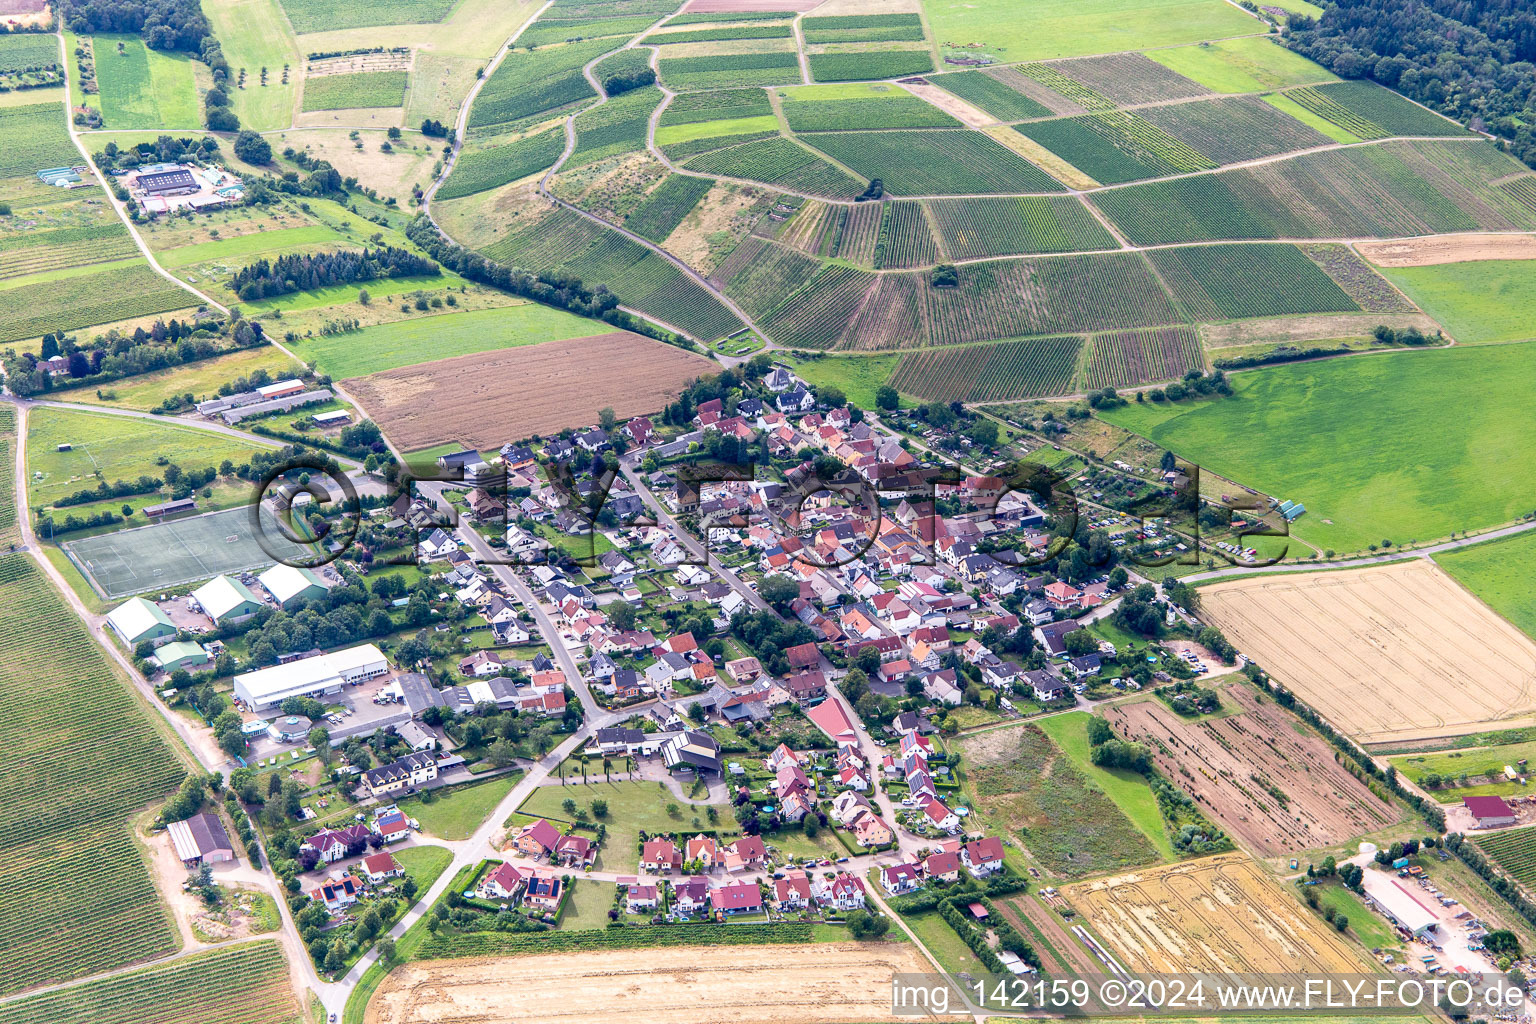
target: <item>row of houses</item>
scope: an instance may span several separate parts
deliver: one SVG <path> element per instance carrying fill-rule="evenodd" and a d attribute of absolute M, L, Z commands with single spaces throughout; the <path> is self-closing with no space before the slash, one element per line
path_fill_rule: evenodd
<path fill-rule="evenodd" d="M 962 870 L 978 879 L 1003 870 L 1004 852 L 1001 841 L 995 837 L 985 837 L 967 842 L 951 841 L 942 844 L 920 860 L 884 866 L 880 869 L 881 886 L 891 895 L 900 895 L 916 891 L 929 882 L 957 882 Z"/>

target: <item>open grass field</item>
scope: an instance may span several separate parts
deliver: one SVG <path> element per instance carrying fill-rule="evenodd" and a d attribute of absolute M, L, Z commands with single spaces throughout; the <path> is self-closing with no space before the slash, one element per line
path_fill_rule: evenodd
<path fill-rule="evenodd" d="M 1506 766 L 1515 767 L 1517 773 L 1529 770 L 1529 762 L 1536 757 L 1536 740 L 1524 740 L 1485 746 L 1469 746 L 1431 752 L 1398 754 L 1389 758 L 1403 776 L 1420 784 L 1426 775 L 1438 775 L 1443 781 L 1439 788 L 1425 788 L 1440 803 L 1459 804 L 1465 795 L 1518 795 L 1529 793 L 1530 787 L 1505 777 L 1503 771 Z M 1522 730 L 1508 730 L 1496 735 L 1513 736 L 1525 734 Z M 1463 775 L 1467 777 L 1465 786 L 1460 782 Z"/>
<path fill-rule="evenodd" d="M 279 0 L 205 0 L 203 7 L 237 80 L 242 69 L 247 73 L 244 87 L 230 90 L 232 106 L 243 127 L 264 131 L 289 127 L 293 120 L 303 59 Z M 281 71 L 285 65 L 291 68 L 287 84 L 283 84 Z M 268 71 L 267 81 L 262 85 L 260 71 L 264 66 Z"/>
<path fill-rule="evenodd" d="M 308 338 L 294 345 L 294 351 L 307 361 L 315 361 L 320 370 L 337 378 L 358 377 L 429 361 L 551 341 L 585 337 L 606 332 L 607 325 L 533 302 L 509 307 L 436 315 L 375 326 L 347 334 Z"/>
<path fill-rule="evenodd" d="M 160 475 L 156 459 L 162 456 L 186 469 L 216 466 L 228 458 L 238 465 L 248 461 L 253 452 L 267 450 L 226 434 L 135 417 L 53 408 L 36 408 L 29 414 L 27 448 L 28 498 L 33 508 L 42 507 L 57 499 L 97 485 L 97 472 L 109 483 L 121 479 L 132 480 L 143 474 Z M 71 451 L 56 451 L 59 444 L 72 445 Z"/>
<path fill-rule="evenodd" d="M 56 103 L 41 103 L 19 106 L 0 107 L 0 133 L 7 141 L 0 155 L 0 177 L 25 176 L 31 178 L 30 184 L 36 184 L 37 179 L 31 177 L 39 169 L 69 165 L 79 161 L 79 153 L 69 139 L 60 105 Z"/>
<path fill-rule="evenodd" d="M 372 3 L 367 0 L 342 0 L 338 2 L 323 0 L 283 0 L 283 8 L 296 33 L 302 34 L 374 26 L 440 22 L 453 8 L 458 0 L 392 0 L 388 3 Z"/>
<path fill-rule="evenodd" d="M 186 773 L 127 684 L 120 679 L 87 629 L 28 557 L 16 554 L 0 559 L 0 695 L 6 707 L 4 751 L 0 755 L 0 886 L 8 911 L 0 920 L 0 993 L 97 973 L 175 950 L 178 939 L 127 824 L 129 815 L 174 790 Z M 42 1020 L 22 1010 L 17 1020 Z M 0 1007 L 0 1015 L 14 1013 L 13 1004 Z"/>
<path fill-rule="evenodd" d="M 239 351 L 194 363 L 144 374 L 118 381 L 99 390 L 81 388 L 68 394 L 69 401 L 149 411 L 159 406 L 167 397 L 191 394 L 198 400 L 213 397 L 222 385 L 264 369 L 276 380 L 294 376 L 301 367 L 291 358 L 274 346 Z"/>
<path fill-rule="evenodd" d="M 1163 820 L 1155 798 L 1145 777 L 1129 770 L 1095 766 L 1091 760 L 1091 747 L 1086 728 L 1091 714 L 1082 710 L 1042 718 L 1040 727 L 1093 785 L 1101 789 L 1126 817 L 1158 850 L 1165 859 L 1173 859 L 1176 855 L 1165 833 Z"/>
<path fill-rule="evenodd" d="M 1072 885 L 1063 893 L 1131 972 L 1150 973 L 1169 971 L 1264 973 L 1295 970 L 1345 973 L 1359 970 L 1364 962 L 1347 943 L 1274 882 L 1260 866 L 1241 854 L 1226 854 L 1212 858 Z"/>
<path fill-rule="evenodd" d="M 588 767 L 586 784 L 581 784 L 579 772 L 573 779 L 567 767 L 567 784 L 563 786 L 541 786 L 518 808 L 521 814 L 552 819 L 563 822 L 571 818 L 561 804 L 568 798 L 589 811 L 592 799 L 603 799 L 608 802 L 609 814 L 602 822 L 607 828 L 607 835 L 596 864 L 598 870 L 623 872 L 639 870 L 639 834 L 674 833 L 688 828 L 693 817 L 705 815 L 703 806 L 681 804 L 661 783 L 645 781 L 602 781 L 600 764 Z M 722 824 L 731 820 L 728 807 L 721 805 L 718 809 Z M 677 815 L 668 814 L 667 807 L 674 804 L 678 807 Z"/>
<path fill-rule="evenodd" d="M 1338 727 L 1362 743 L 1382 743 L 1477 733 L 1496 723 L 1509 728 L 1532 725 L 1531 698 L 1536 689 L 1536 643 L 1494 613 L 1430 561 L 1416 560 L 1341 572 L 1268 576 L 1214 584 L 1200 590 L 1207 617 L 1241 650 Z"/>
<path fill-rule="evenodd" d="M 924 0 L 923 5 L 933 37 L 941 48 L 981 43 L 982 51 L 1009 62 L 1079 56 L 1167 46 L 1262 32 L 1262 25 L 1236 8 L 1211 0 L 1158 0 L 1149 4 L 1132 0 L 1052 0 L 1031 6 L 1031 18 L 1019 18 L 1016 5 L 1007 0 Z"/>
<path fill-rule="evenodd" d="M 1337 77 L 1319 65 L 1287 49 L 1268 37 L 1247 37 L 1222 40 L 1197 45 L 1151 50 L 1148 57 L 1218 93 L 1248 93 L 1338 81 Z"/>
<path fill-rule="evenodd" d="M 1060 877 L 1075 877 L 1159 861 L 1161 854 L 1156 844 L 1122 810 L 1038 725 L 1027 724 L 995 730 L 960 739 L 958 746 L 964 759 L 965 786 L 981 828 L 989 833 L 1011 833 L 1017 836 L 1045 869 Z M 1152 817 L 1157 818 L 1156 803 L 1147 792 Z M 1162 832 L 1160 820 L 1156 822 L 1156 835 Z"/>
<path fill-rule="evenodd" d="M 655 412 L 678 394 L 685 383 L 717 365 L 687 351 L 626 332 L 614 332 L 593 337 L 547 342 L 513 351 L 491 351 L 416 365 L 348 380 L 347 387 L 394 442 L 407 451 L 454 439 L 479 448 L 493 448 L 505 438 L 547 434 L 595 422 L 598 410 L 610 406 L 622 417 Z M 504 398 L 509 393 L 522 395 L 522 400 L 510 407 Z"/>
<path fill-rule="evenodd" d="M 1106 707 L 1103 715 L 1121 737 L 1148 745 L 1159 770 L 1203 805 L 1230 835 L 1259 858 L 1337 845 L 1357 836 L 1382 830 L 1400 819 L 1399 809 L 1372 793 L 1334 758 L 1334 748 L 1272 700 L 1258 701 L 1254 691 L 1241 683 L 1222 689 L 1222 701 L 1238 713 L 1194 722 L 1184 719 L 1155 698 Z"/>
<path fill-rule="evenodd" d="M 195 297 L 157 274 L 142 259 L 130 259 L 63 276 L 55 272 L 13 279 L 0 292 L 0 342 L 11 342 L 39 336 L 50 331 L 72 330 L 187 307 Z"/>
<path fill-rule="evenodd" d="M 911 943 L 839 943 L 732 948 L 726 956 L 701 956 L 698 948 L 647 948 L 638 959 L 634 950 L 595 950 L 530 956 L 417 961 L 395 969 L 380 987 L 367 1009 L 366 1024 L 424 1024 L 448 1014 L 452 1019 L 487 1024 L 581 1024 L 610 1021 L 633 1011 L 636 990 L 645 992 L 645 1019 L 654 1024 L 690 1024 L 702 1019 L 729 1020 L 738 1024 L 828 1024 L 839 1021 L 882 1021 L 899 1019 L 891 1016 L 890 979 L 894 973 L 921 973 L 932 968 Z M 542 982 L 534 990 L 521 991 L 506 984 L 508 972 L 536 971 Z"/>
<path fill-rule="evenodd" d="M 1290 530 L 1317 547 L 1353 552 L 1388 539 L 1400 545 L 1510 521 L 1529 511 L 1533 456 L 1506 429 L 1536 398 L 1536 347 L 1512 345 L 1412 352 L 1267 368 L 1236 376 L 1230 398 L 1192 403 L 1135 404 L 1101 414 L 1105 419 L 1143 435 L 1219 475 L 1306 505 L 1307 511 Z"/>
<path fill-rule="evenodd" d="M 1536 593 L 1527 585 L 1529 567 L 1536 563 L 1536 533 L 1527 532 L 1517 536 L 1445 552 L 1435 556 L 1436 562 L 1464 586 L 1528 635 L 1536 640 Z"/>
<path fill-rule="evenodd" d="M 419 844 L 392 851 L 395 858 L 407 872 L 417 883 L 420 891 L 425 892 L 437 880 L 452 861 L 452 852 L 444 847 L 427 844 Z"/>
<path fill-rule="evenodd" d="M 1476 261 L 1381 269 L 1383 274 L 1444 327 L 1459 345 L 1495 344 L 1536 338 L 1536 262 L 1525 260 L 1480 260 Z"/>
<path fill-rule="evenodd" d="M 408 75 L 406 71 L 380 71 L 318 76 L 307 78 L 303 93 L 303 110 L 308 111 L 402 106 L 404 102 Z"/>
<path fill-rule="evenodd" d="M 424 833 L 448 841 L 467 840 L 511 790 L 518 777 L 516 772 L 480 782 L 468 783 L 434 791 L 436 798 L 429 804 L 417 796 L 396 803 L 406 815 L 420 821 Z M 424 889 L 427 883 L 417 882 Z"/>
<path fill-rule="evenodd" d="M 160 588 L 170 588 L 223 573 L 270 565 L 275 560 L 258 540 L 250 522 L 250 506 L 246 505 L 213 513 L 64 541 L 61 547 L 75 566 L 106 597 L 115 599 Z M 268 547 L 292 561 L 314 557 L 307 549 L 285 541 L 270 511 L 262 510 Z"/>
<path fill-rule="evenodd" d="M 831 385 L 841 388 L 851 403 L 863 408 L 875 407 L 877 389 L 888 381 L 900 357 L 893 355 L 871 355 L 867 356 L 833 356 L 789 361 L 796 374 L 814 387 Z"/>
<path fill-rule="evenodd" d="M 148 49 L 138 35 L 100 34 L 93 38 L 99 97 L 104 122 L 109 128 L 172 129 L 196 129 L 202 126 L 201 106 L 193 73 L 193 59 L 186 54 Z"/>
<path fill-rule="evenodd" d="M 260 941 L 202 953 L 166 964 L 0 1005 L 0 1024 L 139 1024 L 151 1020 L 194 1020 L 202 1024 L 290 1024 L 303 1018 L 292 990 L 281 946 L 276 941 Z"/>

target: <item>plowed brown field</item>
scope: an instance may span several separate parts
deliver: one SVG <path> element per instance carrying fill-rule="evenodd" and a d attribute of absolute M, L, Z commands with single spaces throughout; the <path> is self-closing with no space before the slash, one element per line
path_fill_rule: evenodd
<path fill-rule="evenodd" d="M 1517 234 L 1444 236 L 1361 243 L 1357 246 L 1359 253 L 1378 266 L 1391 267 L 1422 266 L 1482 260 L 1517 260 L 1536 259 L 1536 236 Z"/>
<path fill-rule="evenodd" d="M 1335 760 L 1333 747 L 1310 730 L 1272 700 L 1259 702 L 1252 688 L 1239 684 L 1222 689 L 1222 702 L 1241 709 L 1239 714 L 1194 723 L 1184 719 L 1155 699 L 1104 708 L 1105 717 L 1123 737 L 1148 744 L 1160 769 L 1203 805 L 1232 836 L 1260 857 L 1327 846 L 1391 825 L 1401 817 L 1397 809 L 1377 797 Z"/>
<path fill-rule="evenodd" d="M 494 448 L 510 440 L 595 424 L 600 410 L 611 406 L 620 419 L 657 411 L 677 396 L 686 382 L 719 367 L 703 357 L 626 331 L 486 352 L 408 366 L 349 380 L 343 384 L 399 449 L 414 450 L 452 440 L 479 449 Z"/>
<path fill-rule="evenodd" d="M 1214 858 L 1076 884 L 1062 890 L 1067 899 L 1090 922 L 1109 950 L 1133 973 L 1355 973 L 1365 969 L 1348 945 L 1276 884 L 1259 866 L 1242 854 L 1225 854 Z"/>
<path fill-rule="evenodd" d="M 1364 744 L 1478 733 L 1493 723 L 1512 728 L 1536 724 L 1531 714 L 1536 686 L 1536 644 L 1426 559 L 1414 560 L 1356 570 L 1261 577 L 1216 584 L 1200 590 L 1203 615 L 1222 630 L 1237 647 L 1334 724 Z"/>
<path fill-rule="evenodd" d="M 367 1006 L 366 1024 L 604 1024 L 627 1019 L 652 1024 L 828 1024 L 841 1021 L 931 1020 L 891 1015 L 891 978 L 896 973 L 932 973 L 932 967 L 910 943 L 846 943 L 805 946 L 683 947 L 492 958 L 421 961 L 394 969 Z"/>

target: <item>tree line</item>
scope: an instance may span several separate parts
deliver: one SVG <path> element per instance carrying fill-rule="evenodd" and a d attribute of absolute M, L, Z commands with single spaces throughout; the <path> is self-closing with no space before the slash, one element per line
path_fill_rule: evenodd
<path fill-rule="evenodd" d="M 382 248 L 305 254 L 287 254 L 272 261 L 261 259 L 237 272 L 229 287 L 246 302 L 299 291 L 314 291 L 328 286 L 376 280 L 380 278 L 441 275 L 441 268 L 431 260 L 400 248 L 388 246 Z"/>

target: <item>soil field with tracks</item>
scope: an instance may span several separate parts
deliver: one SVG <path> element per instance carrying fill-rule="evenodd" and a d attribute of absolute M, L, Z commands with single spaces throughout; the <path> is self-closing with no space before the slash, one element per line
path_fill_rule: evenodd
<path fill-rule="evenodd" d="M 1377 265 L 1385 267 L 1411 267 L 1484 260 L 1520 260 L 1536 258 L 1536 236 L 1521 234 L 1478 234 L 1406 239 L 1357 244 L 1358 252 Z"/>
<path fill-rule="evenodd" d="M 837 1022 L 934 1019 L 891 1016 L 891 978 L 894 973 L 928 973 L 933 969 L 911 943 L 843 944 L 804 946 L 735 947 L 710 954 L 696 947 L 604 951 L 520 957 L 423 961 L 396 968 L 369 1003 L 366 1024 L 511 1024 L 594 1024 L 621 1019 L 644 1007 L 641 1017 L 649 1024 L 812 1024 Z M 539 977 L 538 985 L 508 985 L 515 977 Z"/>
<path fill-rule="evenodd" d="M 453 440 L 478 449 L 494 448 L 506 439 L 551 434 L 596 423 L 600 409 L 612 406 L 621 421 L 633 415 L 655 412 L 676 396 L 687 381 L 709 372 L 716 364 L 680 349 L 625 331 L 492 351 L 403 367 L 346 381 L 345 386 L 395 444 L 403 450 L 414 450 Z"/>
<path fill-rule="evenodd" d="M 1269 878 L 1262 868 L 1242 854 L 1225 854 L 1213 858 L 1077 884 L 1063 890 L 1063 895 L 1097 932 L 1113 955 L 1132 973 L 1188 972 L 1193 973 L 1357 973 L 1365 968 L 1344 941 Z"/>
<path fill-rule="evenodd" d="M 1332 746 L 1271 700 L 1258 701 L 1255 691 L 1238 684 L 1221 690 L 1223 703 L 1241 709 L 1233 715 L 1191 723 L 1155 699 L 1105 708 L 1105 717 L 1123 737 L 1149 745 L 1160 770 L 1184 789 L 1234 837 L 1257 856 L 1266 857 L 1327 846 L 1391 825 L 1401 817 L 1397 810 L 1377 797 L 1335 760 Z"/>
<path fill-rule="evenodd" d="M 1510 728 L 1536 724 L 1530 713 L 1536 685 L 1536 644 L 1426 559 L 1340 572 L 1260 577 L 1201 588 L 1203 614 L 1243 652 L 1339 728 L 1364 744 L 1394 742 L 1481 732 L 1494 723 Z"/>

